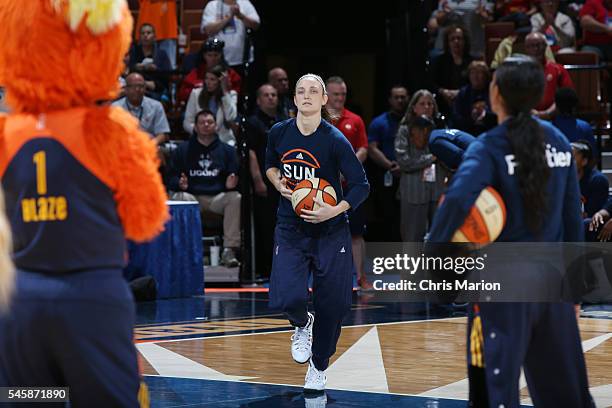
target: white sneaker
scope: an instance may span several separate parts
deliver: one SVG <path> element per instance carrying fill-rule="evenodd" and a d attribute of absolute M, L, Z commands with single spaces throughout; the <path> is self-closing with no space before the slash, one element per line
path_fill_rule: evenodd
<path fill-rule="evenodd" d="M 312 354 L 311 347 L 312 349 L 312 332 L 314 320 L 314 316 L 308 312 L 308 323 L 302 328 L 296 327 L 294 333 L 291 338 L 292 343 L 291 346 L 291 351 L 293 359 L 298 363 L 303 364 L 309 360 Z"/>
<path fill-rule="evenodd" d="M 305 407 L 306 408 L 326 408 L 327 404 L 327 400 L 326 393 L 324 392 L 320 395 L 304 395 Z"/>
<path fill-rule="evenodd" d="M 313 361 L 310 359 L 309 367 L 305 379 L 304 392 L 309 392 L 307 391 L 313 392 L 324 391 L 327 379 L 324 371 L 319 371 L 314 365 Z"/>

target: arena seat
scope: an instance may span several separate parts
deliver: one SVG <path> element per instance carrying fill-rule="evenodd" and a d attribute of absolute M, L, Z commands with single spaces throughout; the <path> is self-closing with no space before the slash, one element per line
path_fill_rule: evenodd
<path fill-rule="evenodd" d="M 590 52 L 575 52 L 573 53 L 563 53 L 555 55 L 557 62 L 565 66 L 569 73 L 575 86 L 579 101 L 578 110 L 578 115 L 592 121 L 598 121 L 602 120 L 605 113 L 605 104 L 602 96 L 601 81 L 601 71 L 597 66 L 600 62 L 597 54 Z"/>
<path fill-rule="evenodd" d="M 513 22 L 491 22 L 493 23 L 488 23 L 484 25 L 485 36 L 485 40 L 488 38 L 493 38 L 495 37 L 500 38 L 504 38 L 514 33 L 514 26 L 515 26 Z"/>

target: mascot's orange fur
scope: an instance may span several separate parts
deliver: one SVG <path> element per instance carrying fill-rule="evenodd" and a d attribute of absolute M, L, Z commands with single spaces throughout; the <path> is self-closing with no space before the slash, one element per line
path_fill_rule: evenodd
<path fill-rule="evenodd" d="M 125 0 L 0 0 L 0 84 L 5 87 L 12 118 L 0 116 L 0 168 L 2 172 L 12 152 L 20 147 L 20 133 L 8 130 L 8 121 L 45 124 L 56 134 L 68 133 L 80 135 L 73 138 L 74 146 L 87 157 L 87 167 L 113 191 L 119 216 L 127 237 L 137 241 L 150 239 L 160 232 L 167 217 L 166 196 L 157 168 L 156 148 L 147 135 L 139 130 L 137 121 L 121 109 L 97 105 L 97 102 L 113 99 L 118 90 L 118 78 L 123 66 L 122 60 L 130 45 L 132 28 L 132 19 Z M 7 298 L 11 279 L 10 269 L 0 259 L 0 308 Z M 0 233 L 0 246 L 7 242 Z"/>

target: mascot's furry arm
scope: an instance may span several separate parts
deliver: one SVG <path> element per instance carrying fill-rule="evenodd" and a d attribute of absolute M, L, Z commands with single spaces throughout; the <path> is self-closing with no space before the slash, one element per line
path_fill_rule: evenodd
<path fill-rule="evenodd" d="M 90 153 L 89 157 L 96 157 L 105 174 L 104 180 L 114 192 L 118 213 L 127 237 L 136 241 L 149 240 L 163 230 L 163 224 L 168 218 L 166 203 L 166 194 L 158 171 L 159 163 L 155 146 L 146 134 L 138 129 L 138 124 L 132 116 L 120 108 L 105 107 L 89 109 L 85 116 L 83 133 Z"/>

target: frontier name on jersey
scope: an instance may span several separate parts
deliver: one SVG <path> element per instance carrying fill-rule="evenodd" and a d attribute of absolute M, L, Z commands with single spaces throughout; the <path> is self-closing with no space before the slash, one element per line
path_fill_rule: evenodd
<path fill-rule="evenodd" d="M 562 167 L 570 167 L 572 160 L 572 156 L 571 152 L 559 152 L 553 147 L 549 144 L 547 144 L 545 153 L 548 166 L 551 168 Z M 519 164 L 515 161 L 515 155 L 511 154 L 505 156 L 505 160 L 507 164 L 508 170 L 508 175 L 514 175 L 515 169 Z"/>

